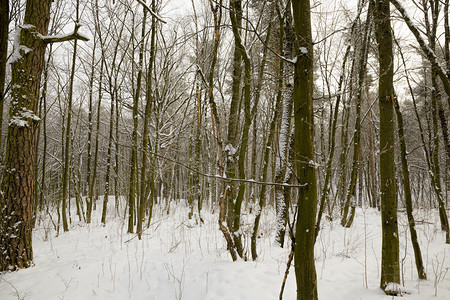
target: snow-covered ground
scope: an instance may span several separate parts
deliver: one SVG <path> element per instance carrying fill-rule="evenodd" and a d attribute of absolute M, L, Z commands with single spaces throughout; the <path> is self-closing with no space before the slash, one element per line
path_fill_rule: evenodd
<path fill-rule="evenodd" d="M 168 214 L 166 208 L 159 206 L 155 207 L 152 224 L 140 242 L 135 235 L 126 233 L 127 220 L 122 217 L 115 217 L 114 208 L 110 208 L 106 227 L 100 226 L 100 211 L 94 212 L 92 225 L 77 221 L 77 217 L 73 213 L 70 231 L 57 236 L 50 219 L 42 220 L 33 235 L 35 266 L 26 270 L 0 275 L 0 299 L 154 299 L 158 300 L 173 299 L 278 299 L 289 250 L 278 248 L 274 243 L 274 212 L 272 208 L 265 208 L 259 242 L 259 259 L 255 261 L 244 261 L 232 262 L 217 224 L 218 215 L 204 212 L 203 216 L 205 223 L 200 225 L 194 220 L 188 220 L 188 208 L 183 203 L 173 204 Z M 379 284 L 381 253 L 381 228 L 379 212 L 371 209 L 358 209 L 353 228 L 343 229 L 338 222 L 323 221 L 323 228 L 316 244 L 316 262 L 319 298 L 337 300 L 368 299 L 391 299 L 378 288 Z M 400 236 L 402 280 L 405 299 L 450 299 L 450 246 L 444 243 L 444 236 L 439 227 L 438 214 L 434 211 L 417 213 L 417 227 L 429 281 L 418 281 L 404 213 L 400 213 Z M 283 299 L 296 299 L 295 273 L 291 267 Z M 245 215 L 244 220 L 251 221 L 251 216 Z"/>

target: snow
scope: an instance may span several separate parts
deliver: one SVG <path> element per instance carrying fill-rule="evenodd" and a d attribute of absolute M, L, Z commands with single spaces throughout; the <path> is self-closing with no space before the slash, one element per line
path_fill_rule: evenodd
<path fill-rule="evenodd" d="M 9 64 L 12 64 L 18 61 L 22 58 L 22 55 L 20 53 L 21 46 L 20 43 L 21 27 L 17 27 L 15 33 L 13 48 L 13 52 L 9 60 Z"/>
<path fill-rule="evenodd" d="M 385 290 L 390 293 L 396 293 L 394 294 L 400 293 L 401 295 L 401 290 L 402 290 L 400 285 L 397 283 L 391 282 L 386 285 L 386 289 Z"/>
<path fill-rule="evenodd" d="M 26 127 L 28 126 L 28 121 L 26 120 L 40 121 L 40 118 L 37 116 L 30 110 L 24 107 L 22 107 L 22 108 L 18 113 L 17 115 L 12 116 L 9 122 L 9 126 Z"/>
<path fill-rule="evenodd" d="M 30 30 L 37 28 L 33 25 L 31 24 L 23 24 L 19 26 L 21 29 Z"/>
<path fill-rule="evenodd" d="M 228 143 L 225 147 L 225 149 L 224 150 L 228 152 L 230 156 L 234 156 L 235 155 L 237 151 L 236 148 L 235 149 L 231 143 Z"/>
<path fill-rule="evenodd" d="M 134 234 L 127 234 L 127 218 L 116 216 L 114 206 L 109 206 L 106 227 L 100 224 L 101 210 L 93 211 L 93 224 L 80 223 L 73 210 L 70 232 L 57 234 L 48 215 L 38 223 L 33 233 L 34 255 L 34 267 L 0 275 L 0 299 L 109 299 L 277 299 L 284 274 L 290 246 L 282 249 L 274 244 L 275 214 L 273 207 L 265 207 L 262 213 L 260 236 L 258 240 L 259 261 L 231 261 L 222 233 L 218 229 L 218 210 L 212 215 L 206 207 L 202 214 L 205 224 L 200 224 L 197 214 L 192 220 L 187 219 L 189 208 L 185 201 L 172 202 L 169 215 L 165 205 L 156 205 L 151 227 L 145 231 L 140 242 Z M 315 249 L 319 299 L 390 300 L 393 296 L 386 296 L 379 287 L 381 264 L 381 223 L 379 211 L 357 208 L 353 226 L 348 229 L 339 226 L 339 217 L 333 222 L 324 219 Z M 388 285 L 401 289 L 405 300 L 450 299 L 450 275 L 442 275 L 450 266 L 450 246 L 444 244 L 444 235 L 439 228 L 439 216 L 437 210 L 416 213 L 417 227 L 425 265 L 429 281 L 417 280 L 412 247 L 406 234 L 408 227 L 406 216 L 400 214 L 399 224 L 401 271 L 405 286 Z M 290 300 L 296 299 L 295 273 L 292 266 L 288 279 L 283 299 Z M 254 220 L 247 215 L 243 215 L 243 225 Z M 242 235 L 249 234 L 248 226 L 241 226 Z M 437 274 L 441 274 L 439 283 L 435 280 Z M 123 212 L 125 208 L 120 206 L 119 212 Z"/>

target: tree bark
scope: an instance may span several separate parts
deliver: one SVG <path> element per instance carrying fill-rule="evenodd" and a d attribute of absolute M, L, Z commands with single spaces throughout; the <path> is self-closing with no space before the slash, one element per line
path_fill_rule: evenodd
<path fill-rule="evenodd" d="M 277 97 L 281 99 L 283 103 L 281 122 L 278 141 L 278 149 L 279 153 L 276 158 L 275 165 L 275 183 L 284 183 L 287 173 L 290 173 L 289 167 L 289 148 L 291 136 L 291 126 L 293 99 L 293 66 L 280 59 L 280 77 L 278 83 L 278 93 Z M 280 35 L 279 39 L 280 53 L 287 58 L 292 58 L 294 50 L 295 36 L 294 29 L 292 23 L 291 5 L 287 5 L 285 14 L 281 16 L 282 8 L 277 5 L 277 12 L 280 24 Z M 276 229 L 276 234 L 275 241 L 283 248 L 285 237 L 287 220 L 288 214 L 289 202 L 286 195 L 289 191 L 289 187 L 275 186 L 276 216 L 277 216 Z"/>
<path fill-rule="evenodd" d="M 67 201 L 70 201 L 70 194 L 69 181 L 70 159 L 70 141 L 72 133 L 71 131 L 72 113 L 73 92 L 73 88 L 75 72 L 75 67 L 77 51 L 78 40 L 75 40 L 73 50 L 72 63 L 70 76 L 68 96 L 67 113 L 67 122 L 65 136 L 64 156 L 63 175 L 62 182 L 63 186 L 62 197 L 62 211 L 63 229 L 65 232 L 69 231 L 66 211 L 67 207 Z M 77 13 L 74 32 L 76 33 L 80 27 L 79 22 L 78 10 L 79 5 L 79 1 L 77 1 Z"/>
<path fill-rule="evenodd" d="M 16 56 L 12 63 L 11 97 L 10 120 L 8 128 L 5 169 L 0 197 L 0 254 L 0 272 L 10 270 L 29 267 L 32 263 L 33 256 L 32 243 L 32 230 L 35 160 L 34 162 L 35 138 L 38 118 L 36 116 L 40 87 L 40 81 L 45 59 L 46 44 L 40 39 L 36 38 L 34 33 L 47 34 L 50 16 L 51 0 L 27 0 L 24 21 L 24 25 L 16 31 L 16 45 L 19 49 L 14 49 Z"/>
<path fill-rule="evenodd" d="M 140 197 L 141 206 L 145 206 L 146 201 L 148 201 L 149 214 L 148 224 L 150 224 L 152 216 L 154 202 L 156 197 L 155 192 L 154 173 L 155 163 L 155 159 L 151 163 L 150 170 L 150 177 L 147 185 L 147 167 L 148 153 L 150 152 L 149 129 L 150 115 L 152 110 L 153 96 L 152 92 L 153 84 L 152 75 L 155 58 L 156 48 L 156 30 L 157 22 L 155 17 L 152 17 L 150 54 L 150 60 L 147 68 L 146 91 L 146 101 L 143 127 L 142 150 L 141 182 L 140 185 L 141 188 Z M 156 4 L 155 0 L 152 0 L 152 8 L 156 9 Z M 148 196 L 150 191 L 150 199 Z"/>
<path fill-rule="evenodd" d="M 365 23 L 365 27 L 360 53 L 358 64 L 359 71 L 358 74 L 356 104 L 356 116 L 354 133 L 353 144 L 353 154 L 352 169 L 350 179 L 350 184 L 347 193 L 346 201 L 344 207 L 341 221 L 341 225 L 347 228 L 349 228 L 352 224 L 355 212 L 356 200 L 356 186 L 358 178 L 359 161 L 361 132 L 361 108 L 364 80 L 366 74 L 366 70 L 368 51 L 368 45 L 371 28 L 371 21 L 372 5 L 369 4 L 369 8 L 367 14 L 367 18 Z M 351 209 L 350 216 L 348 216 L 348 210 L 351 205 Z"/>
<path fill-rule="evenodd" d="M 9 12 L 9 0 L 1 0 L 0 3 L 0 149 L 3 149 L 2 144 L 3 113 L 4 101 L 5 97 L 4 93 L 4 89 L 6 78 L 7 55 L 8 43 L 8 32 L 10 19 Z"/>
<path fill-rule="evenodd" d="M 142 21 L 140 46 L 139 51 L 138 71 L 136 89 L 134 94 L 132 114 L 133 121 L 132 144 L 130 166 L 131 167 L 130 176 L 128 202 L 128 233 L 134 233 L 134 205 L 136 202 L 136 178 L 138 178 L 137 151 L 138 153 L 138 109 L 141 90 L 143 67 L 144 46 L 146 30 L 146 26 L 147 10 L 143 9 L 144 11 Z M 138 205 L 137 222 L 137 228 L 138 238 L 141 240 L 143 216 L 144 208 Z"/>
<path fill-rule="evenodd" d="M 295 151 L 294 157 L 296 173 L 299 183 L 306 185 L 299 189 L 298 204 L 298 215 L 296 224 L 294 261 L 297 287 L 297 300 L 317 300 L 317 282 L 314 258 L 315 228 L 317 205 L 317 192 L 316 171 L 314 147 L 314 126 L 313 103 L 313 46 L 311 28 L 311 12 L 309 0 L 292 0 L 295 33 L 296 37 L 296 48 L 297 60 L 295 64 L 293 93 L 295 130 L 294 137 L 295 143 L 294 147 Z"/>
<path fill-rule="evenodd" d="M 390 13 L 389 0 L 375 0 L 374 16 L 376 27 L 376 38 L 378 43 L 379 55 L 379 91 L 378 91 L 380 115 L 380 162 L 381 196 L 382 234 L 382 248 L 381 277 L 380 286 L 388 295 L 396 295 L 400 292 L 398 288 L 400 283 L 399 256 L 398 224 L 397 217 L 397 198 L 394 143 L 395 143 L 395 128 L 394 109 L 393 105 L 396 100 L 393 83 L 394 62 L 393 59 L 393 43 L 390 19 Z"/>
<path fill-rule="evenodd" d="M 427 278 L 424 267 L 420 247 L 418 240 L 417 233 L 415 227 L 415 221 L 413 215 L 412 196 L 411 191 L 410 176 L 407 159 L 406 142 L 405 144 L 404 127 L 403 118 L 397 100 L 394 104 L 395 111 L 397 119 L 397 123 L 398 127 L 397 131 L 399 139 L 400 149 L 400 153 L 402 169 L 403 179 L 403 184 L 405 199 L 405 203 L 412 244 L 414 251 L 416 266 L 418 274 L 419 279 L 427 280 Z"/>
<path fill-rule="evenodd" d="M 281 98 L 278 96 L 269 131 L 269 134 L 264 151 L 263 168 L 261 177 L 263 182 L 266 182 L 268 176 L 269 158 L 270 158 L 271 146 L 274 141 L 275 129 L 278 118 L 279 112 L 281 108 Z M 251 249 L 252 259 L 256 261 L 257 255 L 256 246 L 256 242 L 259 228 L 259 224 L 262 210 L 265 204 L 266 190 L 267 186 L 262 184 L 260 191 L 258 199 L 258 204 L 254 223 L 253 232 L 251 238 Z M 255 105 L 257 105 L 259 101 L 260 90 L 262 85 L 262 81 L 266 59 L 267 51 L 267 47 L 265 47 L 263 55 L 263 59 L 259 75 L 258 88 L 256 97 L 255 101 Z M 270 38 L 271 33 L 272 23 L 270 23 L 265 41 L 268 42 Z M 272 10 L 273 13 L 273 7 Z"/>

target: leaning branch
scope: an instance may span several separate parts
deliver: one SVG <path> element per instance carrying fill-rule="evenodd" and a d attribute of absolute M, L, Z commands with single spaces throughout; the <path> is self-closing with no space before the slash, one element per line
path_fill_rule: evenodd
<path fill-rule="evenodd" d="M 389 0 L 394 5 L 401 15 L 408 27 L 415 37 L 425 55 L 432 65 L 432 66 L 437 72 L 440 78 L 443 85 L 445 91 L 448 97 L 447 99 L 450 106 L 450 70 L 447 72 L 442 66 L 439 62 L 437 57 L 433 50 L 429 46 L 422 37 L 418 28 L 413 24 L 412 20 L 407 13 L 405 9 L 398 0 Z"/>
<path fill-rule="evenodd" d="M 291 184 L 281 183 L 269 182 L 257 181 L 253 179 L 237 178 L 228 178 L 220 175 L 208 174 L 203 173 L 180 162 L 165 156 L 152 152 L 150 152 L 160 158 L 177 164 L 182 167 L 203 177 L 215 179 L 220 180 L 226 182 L 242 182 L 260 185 L 277 186 L 287 187 L 292 188 L 299 188 L 307 186 L 307 184 Z"/>
<path fill-rule="evenodd" d="M 161 17 L 148 6 L 145 2 L 141 0 L 137 0 L 137 2 L 143 6 L 149 13 L 159 21 L 162 23 L 166 24 L 167 22 L 162 19 L 162 17 Z"/>

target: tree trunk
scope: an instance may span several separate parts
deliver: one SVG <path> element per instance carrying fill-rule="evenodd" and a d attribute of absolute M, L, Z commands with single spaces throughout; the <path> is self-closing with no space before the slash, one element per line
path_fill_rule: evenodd
<path fill-rule="evenodd" d="M 267 182 L 270 153 L 271 151 L 271 146 L 274 142 L 275 128 L 277 123 L 279 112 L 281 109 L 281 97 L 278 97 L 277 100 L 272 120 L 270 125 L 269 134 L 264 151 L 264 156 L 262 166 L 263 166 L 262 173 L 261 177 L 263 182 Z M 251 249 L 252 259 L 256 260 L 257 257 L 256 244 L 257 237 L 261 215 L 262 210 L 265 204 L 266 190 L 266 185 L 262 185 L 260 190 L 258 207 L 255 213 L 256 215 L 254 223 L 253 232 L 251 238 Z M 253 110 L 253 114 L 256 115 L 257 107 L 259 100 L 263 81 L 263 77 L 267 56 L 267 47 L 265 47 L 263 51 L 263 57 L 260 68 L 258 81 Z M 265 40 L 265 44 L 268 44 L 271 35 L 272 25 L 271 21 L 267 30 L 267 34 Z M 272 5 L 271 10 L 271 15 L 270 19 L 272 19 L 274 8 Z M 256 165 L 256 160 L 252 162 Z M 254 125 L 256 128 L 256 121 Z M 252 141 L 255 143 L 257 141 Z"/>
<path fill-rule="evenodd" d="M 276 183 L 283 183 L 288 172 L 289 162 L 289 149 L 291 134 L 291 127 L 293 99 L 293 65 L 287 64 L 282 60 L 280 60 L 280 77 L 278 83 L 278 98 L 282 99 L 283 103 L 283 108 L 279 133 L 278 144 L 278 149 L 279 153 L 276 158 L 275 165 L 275 174 L 274 178 Z M 276 214 L 277 218 L 276 227 L 276 234 L 275 241 L 283 248 L 285 236 L 289 205 L 288 200 L 285 196 L 290 188 L 277 185 L 275 188 Z M 287 58 L 291 58 L 294 54 L 294 44 L 295 40 L 294 31 L 292 23 L 292 13 L 289 5 L 286 9 L 285 17 L 281 15 L 281 8 L 277 6 L 277 12 L 280 24 L 280 53 Z"/>
<path fill-rule="evenodd" d="M 133 121 L 132 143 L 130 167 L 131 167 L 130 176 L 128 202 L 128 233 L 134 233 L 134 205 L 136 202 L 137 189 L 136 188 L 136 179 L 138 176 L 138 164 L 137 160 L 138 144 L 138 110 L 142 79 L 143 67 L 143 60 L 145 44 L 145 37 L 147 10 L 143 9 L 144 10 L 142 22 L 140 46 L 139 51 L 138 73 L 137 78 L 136 90 L 135 90 L 132 113 Z M 139 239 L 141 239 L 143 217 L 142 213 L 144 208 L 138 207 L 137 226 L 137 231 Z"/>
<path fill-rule="evenodd" d="M 68 225 L 66 210 L 67 206 L 67 201 L 70 201 L 70 194 L 69 181 L 70 159 L 70 141 L 72 133 L 71 131 L 72 113 L 73 92 L 73 88 L 75 72 L 75 67 L 78 41 L 76 39 L 74 42 L 71 71 L 70 77 L 68 97 L 67 112 L 67 124 L 65 130 L 65 141 L 64 156 L 63 175 L 62 182 L 63 186 L 62 197 L 62 211 L 63 229 L 66 233 L 69 230 Z M 74 32 L 77 32 L 80 26 L 78 12 L 79 3 L 77 0 L 77 13 Z"/>
<path fill-rule="evenodd" d="M 16 33 L 17 49 L 13 49 L 16 55 L 12 62 L 11 97 L 10 120 L 8 128 L 5 169 L 0 197 L 0 254 L 0 272 L 29 267 L 32 263 L 33 256 L 32 245 L 32 219 L 33 215 L 34 175 L 35 163 L 34 159 L 36 127 L 38 119 L 35 115 L 37 108 L 39 96 L 41 76 L 44 64 L 46 45 L 42 40 L 36 37 L 35 33 L 47 34 L 50 16 L 51 0 L 27 0 L 24 21 L 27 25 L 17 29 Z"/>
<path fill-rule="evenodd" d="M 93 164 L 92 179 L 90 184 L 89 193 L 89 201 L 86 214 L 87 214 L 87 223 L 91 223 L 91 219 L 94 201 L 94 190 L 96 186 L 97 173 L 98 163 L 99 141 L 100 129 L 101 105 L 102 101 L 102 93 L 103 93 L 102 89 L 103 77 L 104 64 L 104 60 L 102 57 L 101 62 L 99 80 L 97 110 L 96 126 L 95 143 Z"/>
<path fill-rule="evenodd" d="M 92 179 L 92 171 L 91 167 L 92 163 L 92 138 L 93 124 L 92 120 L 93 116 L 93 96 L 94 82 L 95 62 L 96 42 L 96 38 L 94 35 L 94 42 L 92 54 L 91 68 L 91 72 L 89 80 L 89 93 L 88 116 L 88 125 L 87 148 L 87 175 L 86 179 L 87 183 L 87 190 L 88 194 L 86 198 L 86 219 L 89 224 L 90 222 L 90 206 L 92 202 L 92 199 L 90 194 L 91 188 L 93 184 Z"/>
<path fill-rule="evenodd" d="M 110 177 L 111 172 L 112 150 L 113 137 L 114 121 L 115 99 L 114 98 L 118 95 L 115 95 L 115 89 L 110 85 L 110 93 L 111 97 L 110 102 L 110 111 L 109 134 L 107 154 L 105 180 L 105 185 L 102 212 L 101 222 L 104 226 L 106 223 L 106 218 L 107 206 L 110 189 L 111 178 Z"/>
<path fill-rule="evenodd" d="M 368 45 L 371 28 L 371 17 L 372 5 L 369 4 L 369 8 L 367 14 L 367 18 L 365 24 L 365 28 L 363 38 L 361 45 L 360 55 L 358 65 L 359 70 L 358 74 L 356 104 L 356 116 L 354 133 L 353 144 L 353 154 L 352 169 L 350 179 L 350 183 L 347 194 L 341 221 L 341 225 L 347 228 L 349 228 L 352 224 L 355 212 L 356 200 L 356 186 L 358 178 L 359 161 L 361 132 L 361 108 L 364 80 L 366 74 L 366 70 L 368 51 Z M 348 210 L 351 205 L 351 209 L 350 216 L 348 216 Z"/>
<path fill-rule="evenodd" d="M 404 129 L 403 118 L 397 101 L 394 104 L 397 121 L 398 129 L 397 131 L 399 139 L 401 160 L 403 179 L 403 185 L 405 197 L 405 204 L 407 213 L 408 221 L 410 232 L 412 245 L 414 250 L 415 260 L 419 279 L 427 280 L 427 277 L 424 268 L 420 246 L 418 240 L 413 213 L 412 198 L 411 191 L 410 176 L 407 159 L 406 142 L 405 144 Z"/>
<path fill-rule="evenodd" d="M 0 3 L 0 149 L 3 149 L 2 145 L 3 111 L 5 95 L 4 94 L 4 89 L 6 78 L 7 55 L 8 43 L 8 32 L 10 19 L 9 14 L 9 0 L 1 0 Z"/>
<path fill-rule="evenodd" d="M 345 69 L 346 64 L 351 48 L 350 44 L 346 50 L 343 61 L 340 77 L 338 85 L 338 89 L 333 119 L 332 120 L 330 140 L 330 149 L 329 156 L 327 160 L 326 169 L 325 180 L 322 192 L 319 206 L 319 210 L 315 227 L 315 238 L 317 239 L 318 234 L 320 230 L 320 224 L 325 205 L 325 202 L 327 199 L 329 191 L 329 183 L 331 179 L 332 167 L 332 163 L 334 155 L 335 149 L 335 144 L 336 126 L 338 118 L 339 107 L 342 95 L 342 87 L 344 79 Z"/>
<path fill-rule="evenodd" d="M 399 256 L 398 224 L 397 219 L 397 199 L 394 144 L 395 142 L 395 128 L 394 109 L 393 105 L 396 100 L 393 84 L 393 72 L 394 68 L 391 24 L 390 23 L 390 13 L 389 0 L 376 0 L 375 5 L 374 16 L 376 27 L 376 36 L 378 44 L 379 54 L 379 90 L 380 128 L 380 157 L 381 199 L 382 231 L 382 248 L 381 277 L 380 286 L 388 295 L 396 295 L 400 292 L 398 288 L 400 283 Z"/>
<path fill-rule="evenodd" d="M 316 170 L 314 147 L 313 91 L 314 87 L 313 76 L 313 45 L 311 29 L 311 12 L 309 0 L 292 0 L 296 40 L 296 48 L 297 60 L 295 64 L 293 97 L 295 117 L 294 150 L 294 156 L 295 168 L 298 182 L 304 186 L 299 189 L 298 202 L 298 213 L 295 236 L 295 251 L 294 260 L 297 288 L 297 300 L 317 300 L 317 282 L 314 258 L 315 229 L 317 206 L 317 193 Z"/>

